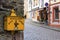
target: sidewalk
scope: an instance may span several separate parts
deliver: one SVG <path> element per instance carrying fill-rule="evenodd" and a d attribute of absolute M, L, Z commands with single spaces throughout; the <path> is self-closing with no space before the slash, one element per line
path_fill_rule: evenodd
<path fill-rule="evenodd" d="M 60 28 L 57 28 L 53 27 L 43 24 L 42 24 L 38 22 L 33 21 L 30 19 L 26 19 L 27 22 L 34 25 L 41 27 L 52 30 L 59 31 L 60 33 Z"/>

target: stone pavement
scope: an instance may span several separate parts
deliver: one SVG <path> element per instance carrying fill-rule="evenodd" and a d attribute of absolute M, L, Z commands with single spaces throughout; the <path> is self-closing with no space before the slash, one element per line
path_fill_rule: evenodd
<path fill-rule="evenodd" d="M 38 25 L 37 23 L 34 23 L 29 20 L 26 20 L 25 23 L 24 36 L 24 40 L 60 40 L 60 32 L 58 31 L 51 30 L 46 28 L 43 28 L 41 24 Z"/>
<path fill-rule="evenodd" d="M 56 28 L 51 26 L 47 26 L 49 25 L 38 23 L 40 22 L 33 21 L 30 19 L 26 19 L 28 23 L 30 20 L 30 24 L 34 24 L 32 25 L 36 24 L 34 25 L 38 26 L 49 29 L 57 31 L 60 31 L 60 28 Z"/>

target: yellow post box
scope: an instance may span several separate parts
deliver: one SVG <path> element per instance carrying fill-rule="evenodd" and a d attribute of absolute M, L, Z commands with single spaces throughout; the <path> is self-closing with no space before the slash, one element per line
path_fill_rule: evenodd
<path fill-rule="evenodd" d="M 11 15 L 4 18 L 4 29 L 8 31 L 17 31 L 24 30 L 24 18 L 16 15 L 14 10 L 12 9 Z"/>

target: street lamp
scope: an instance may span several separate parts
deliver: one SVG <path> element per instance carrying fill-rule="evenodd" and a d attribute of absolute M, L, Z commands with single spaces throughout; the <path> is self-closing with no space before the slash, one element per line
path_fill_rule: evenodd
<path fill-rule="evenodd" d="M 48 12 L 48 3 L 47 2 L 45 3 L 47 14 Z"/>
<path fill-rule="evenodd" d="M 45 4 L 47 13 L 46 14 L 47 18 L 46 16 L 46 22 L 45 20 L 46 24 L 48 24 L 48 19 L 47 21 L 48 17 L 48 11 L 49 13 L 48 7 L 48 3 L 46 2 Z"/>

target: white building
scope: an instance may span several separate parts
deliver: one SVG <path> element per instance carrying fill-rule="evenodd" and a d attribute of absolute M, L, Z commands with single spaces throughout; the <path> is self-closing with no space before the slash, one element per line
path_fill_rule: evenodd
<path fill-rule="evenodd" d="M 29 16 L 29 18 L 34 21 L 39 21 L 37 19 L 39 6 L 39 0 L 28 0 L 29 5 L 28 3 L 28 10 L 30 18 Z"/>
<path fill-rule="evenodd" d="M 25 7 L 26 5 L 25 10 L 26 8 L 25 12 L 26 10 L 25 14 L 27 14 L 27 17 L 32 20 L 35 21 L 39 21 L 39 15 L 40 17 L 39 12 L 39 10 L 43 9 L 45 6 L 46 1 L 48 4 L 49 2 L 49 0 L 26 0 L 25 4 L 26 3 Z"/>
<path fill-rule="evenodd" d="M 45 3 L 48 3 L 49 5 L 49 0 L 39 0 L 40 4 L 39 2 L 39 8 L 44 8 L 45 6 L 46 8 Z"/>

